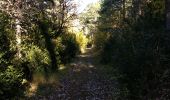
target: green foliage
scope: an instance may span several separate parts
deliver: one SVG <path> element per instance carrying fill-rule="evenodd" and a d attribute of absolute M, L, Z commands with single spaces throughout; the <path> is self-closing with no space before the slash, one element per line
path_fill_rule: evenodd
<path fill-rule="evenodd" d="M 65 34 L 61 36 L 61 38 L 62 50 L 60 47 L 59 52 L 59 54 L 61 58 L 61 62 L 66 63 L 71 61 L 73 57 L 74 58 L 75 57 L 77 53 L 79 53 L 80 50 L 78 42 L 76 40 L 76 36 L 73 34 Z"/>
<path fill-rule="evenodd" d="M 84 9 L 86 10 L 79 15 L 80 19 L 79 17 L 81 23 L 84 25 L 85 25 L 89 28 L 92 28 L 89 30 L 92 31 L 91 29 L 93 29 L 94 25 L 95 25 L 94 22 L 99 16 L 98 12 L 100 8 L 100 3 L 96 2 L 98 3 L 93 3 L 88 5 L 87 9 Z"/>
<path fill-rule="evenodd" d="M 13 28 L 12 30 L 9 23 L 13 20 L 11 20 L 7 14 L 0 12 L 0 45 L 0 99 L 4 100 L 6 99 L 10 99 L 18 95 L 19 95 L 23 94 L 21 92 L 24 88 L 22 83 L 23 77 L 23 73 L 21 69 L 21 67 L 13 67 L 16 65 L 12 64 L 12 60 L 14 57 L 15 52 L 12 50 L 15 49 L 11 46 L 15 43 L 13 42 L 15 41 L 9 40 L 13 38 L 12 31 L 13 33 Z"/>
<path fill-rule="evenodd" d="M 120 85 L 129 91 L 125 98 L 132 100 L 139 100 L 160 98 L 160 94 L 165 100 L 170 97 L 164 95 L 169 93 L 163 93 L 162 89 L 169 90 L 169 88 L 164 89 L 164 83 L 162 82 L 162 78 L 169 69 L 169 64 L 168 60 L 170 56 L 170 54 L 166 52 L 170 49 L 167 43 L 170 41 L 169 35 L 165 33 L 164 29 L 165 15 L 164 11 L 165 9 L 165 5 L 164 1 L 160 0 L 152 0 L 149 2 L 142 1 L 137 3 L 134 3 L 131 9 L 128 9 L 129 4 L 125 6 L 126 9 L 122 8 L 123 2 L 119 3 L 115 1 L 114 3 L 109 0 L 104 0 L 100 13 L 101 17 L 99 19 L 100 23 L 98 23 L 98 32 L 95 37 L 96 37 L 96 43 L 97 47 L 102 46 L 102 53 L 101 51 L 102 58 L 102 62 L 112 65 L 116 70 L 117 68 L 120 75 L 119 81 Z M 139 8 L 134 15 L 134 10 L 135 12 L 138 3 L 141 7 L 140 9 L 142 14 L 138 14 Z M 122 10 L 127 10 L 125 11 L 129 13 L 124 20 L 123 15 Z M 134 0 L 131 1 L 134 2 Z M 127 0 L 126 3 L 127 4 Z"/>
<path fill-rule="evenodd" d="M 11 19 L 9 19 L 9 17 L 4 13 L 0 12 L 0 21 L 1 19 L 0 24 L 0 53 L 1 57 L 0 55 L 0 60 L 4 59 L 2 60 L 8 60 L 12 57 L 12 53 L 10 47 L 13 42 L 14 41 L 10 41 L 10 40 L 12 37 L 11 32 L 14 31 L 10 28 L 9 21 L 11 21 Z M 1 65 L 3 63 L 1 62 L 0 62 Z M 12 31 L 9 31 L 10 30 Z"/>
<path fill-rule="evenodd" d="M 0 88 L 0 99 L 12 98 L 13 97 L 17 95 L 20 95 L 20 91 L 19 90 L 23 89 L 22 84 L 23 76 L 22 78 L 23 74 L 22 71 L 17 68 L 16 68 L 12 66 L 8 66 L 6 69 L 0 70 L 0 85 L 1 83 Z"/>
<path fill-rule="evenodd" d="M 82 51 L 86 48 L 88 41 L 89 43 L 89 39 L 81 32 L 80 33 L 76 33 L 76 40 L 79 45 L 79 48 L 81 48 L 81 52 L 84 52 Z"/>
<path fill-rule="evenodd" d="M 30 2 L 28 7 L 27 4 L 28 2 L 22 1 L 17 2 L 13 1 L 7 2 L 6 0 L 5 0 L 0 3 L 0 43 L 0 99 L 14 99 L 10 97 L 18 96 L 19 92 L 24 92 L 20 90 L 24 89 L 22 80 L 28 81 L 32 81 L 33 75 L 34 74 L 38 73 L 47 75 L 51 72 L 53 68 L 57 68 L 61 63 L 66 63 L 70 61 L 74 58 L 79 51 L 79 44 L 77 43 L 76 36 L 69 34 L 65 34 L 67 30 L 69 20 L 72 19 L 75 15 L 73 8 L 75 9 L 72 4 L 71 0 L 66 1 L 62 2 L 57 2 L 55 6 L 49 2 L 45 5 L 42 0 L 35 2 Z M 14 16 L 13 12 L 18 12 L 18 9 L 14 9 L 19 5 L 16 3 L 20 3 L 25 10 L 22 10 L 22 18 L 19 16 Z M 52 8 L 57 9 L 55 12 L 51 12 Z M 58 15 L 63 13 L 62 18 L 59 18 Z M 21 25 L 21 33 L 17 31 Z M 21 42 L 17 41 L 17 37 L 21 39 Z M 16 20 L 20 20 L 18 21 L 19 27 L 16 23 Z M 21 53 L 21 57 L 16 54 Z M 69 6 L 65 5 L 69 2 Z M 57 41 L 60 37 L 61 41 Z M 12 2 L 13 6 L 9 3 Z M 11 5 L 9 8 L 7 5 Z M 69 8 L 69 13 L 67 8 Z M 6 12 L 7 14 L 3 13 Z"/>
<path fill-rule="evenodd" d="M 31 46 L 31 47 L 27 49 L 26 50 L 26 61 L 29 62 L 29 66 L 32 71 L 39 72 L 44 71 L 44 67 L 46 67 L 50 66 L 50 61 L 49 56 L 47 50 L 39 48 L 38 46 L 32 45 Z"/>
<path fill-rule="evenodd" d="M 100 2 L 95 2 L 97 3 L 92 3 L 88 5 L 84 12 L 82 12 L 79 16 L 80 22 L 83 26 L 83 32 L 82 34 L 81 31 L 79 34 L 78 41 L 80 41 L 80 43 L 84 46 L 81 46 L 83 49 L 87 47 L 86 46 L 90 47 L 90 45 L 94 42 L 93 38 L 94 34 L 96 31 L 96 26 L 97 20 L 99 16 L 98 12 L 100 8 Z M 85 34 L 87 39 L 80 39 L 83 38 L 83 33 L 84 33 Z M 86 41 L 85 42 L 85 43 L 82 42 Z"/>

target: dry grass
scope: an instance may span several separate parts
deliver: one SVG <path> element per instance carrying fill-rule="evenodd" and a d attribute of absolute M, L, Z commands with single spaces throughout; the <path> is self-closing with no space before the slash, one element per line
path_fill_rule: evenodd
<path fill-rule="evenodd" d="M 41 73 L 37 73 L 33 75 L 33 80 L 30 84 L 29 82 L 29 87 L 27 89 L 26 93 L 26 97 L 30 98 L 30 97 L 34 96 L 39 92 L 41 92 L 41 89 L 40 88 L 44 86 L 55 86 L 55 88 L 59 86 L 60 86 L 60 79 L 62 79 L 62 77 L 63 77 L 68 73 L 69 67 L 67 67 L 63 65 L 61 65 L 59 69 L 59 72 L 54 73 L 50 73 L 47 75 L 45 75 Z"/>

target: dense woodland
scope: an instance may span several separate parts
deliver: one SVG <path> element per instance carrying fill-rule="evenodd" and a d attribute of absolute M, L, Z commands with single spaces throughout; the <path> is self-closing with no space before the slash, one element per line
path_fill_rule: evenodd
<path fill-rule="evenodd" d="M 98 99 L 101 100 L 170 100 L 170 30 L 170 1 L 168 0 L 102 0 L 96 3 L 89 4 L 83 13 L 78 13 L 77 10 L 78 5 L 72 0 L 0 0 L 0 99 L 5 100 L 10 100 L 22 98 L 26 98 L 26 94 L 31 84 L 35 81 L 38 81 L 36 77 L 45 76 L 45 81 L 49 81 L 49 77 L 54 74 L 59 75 L 61 74 L 60 70 L 62 66 L 65 66 L 75 60 L 77 55 L 85 52 L 85 49 L 90 47 L 94 50 L 91 54 L 95 53 L 96 57 L 99 61 L 100 66 L 105 66 L 103 70 L 107 72 L 110 79 L 114 78 L 118 83 L 117 88 L 119 89 L 117 97 L 113 97 L 109 99 Z M 74 21 L 78 20 L 79 25 L 75 26 Z M 79 27 L 78 31 L 74 31 L 74 28 Z M 98 72 L 102 75 L 108 75 Z M 88 99 L 91 100 L 99 100 L 97 99 Z"/>
<path fill-rule="evenodd" d="M 169 74 L 170 76 L 169 67 L 170 67 L 169 62 L 169 56 L 170 58 L 169 52 L 170 48 L 169 45 L 170 41 L 169 32 L 166 31 L 166 25 L 165 0 L 104 0 L 101 5 L 101 9 L 99 12 L 100 16 L 98 20 L 97 28 L 98 30 L 95 35 L 95 42 L 98 47 L 102 49 L 101 54 L 103 63 L 108 63 L 116 69 L 118 74 L 118 79 L 123 89 L 126 90 L 125 97 L 131 99 L 138 100 L 142 99 L 143 100 L 155 100 L 156 98 L 159 100 L 169 100 Z"/>

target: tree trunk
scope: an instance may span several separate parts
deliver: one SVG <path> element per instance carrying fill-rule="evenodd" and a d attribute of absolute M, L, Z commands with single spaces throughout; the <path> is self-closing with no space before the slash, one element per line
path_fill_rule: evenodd
<path fill-rule="evenodd" d="M 121 1 L 123 2 L 123 10 L 122 8 L 123 12 L 123 20 L 125 20 L 126 16 L 126 1 L 125 0 Z"/>
<path fill-rule="evenodd" d="M 21 27 L 20 22 L 17 18 L 15 22 L 16 22 L 16 41 L 17 53 L 17 57 L 20 58 L 22 57 L 21 50 Z"/>
<path fill-rule="evenodd" d="M 44 36 L 46 48 L 49 53 L 49 54 L 51 61 L 51 67 L 52 71 L 57 71 L 58 69 L 57 61 L 56 57 L 55 48 L 52 42 L 50 35 L 48 33 L 48 28 L 46 27 L 47 26 L 42 23 L 39 23 L 39 26 L 43 36 Z"/>
<path fill-rule="evenodd" d="M 132 1 L 133 9 L 132 16 L 135 20 L 136 21 L 138 20 L 136 19 L 140 16 L 138 15 L 141 15 L 142 11 L 141 13 L 141 6 L 140 8 L 141 4 L 141 0 L 134 0 Z"/>

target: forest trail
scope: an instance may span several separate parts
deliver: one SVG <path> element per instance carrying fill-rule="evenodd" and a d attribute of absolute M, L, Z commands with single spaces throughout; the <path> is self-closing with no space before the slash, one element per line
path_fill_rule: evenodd
<path fill-rule="evenodd" d="M 94 56 L 91 49 L 87 49 L 87 53 L 82 54 L 77 56 L 77 58 L 70 64 L 68 65 L 72 68 L 69 69 L 69 73 L 62 79 L 60 81 L 60 86 L 58 87 L 51 87 L 51 89 L 49 88 L 48 90 L 44 89 L 44 91 L 49 92 L 48 95 L 45 96 L 41 95 L 35 96 L 31 99 L 42 100 L 117 100 L 116 97 L 118 90 L 116 85 L 117 85 L 116 81 L 114 79 L 110 79 L 110 78 L 104 75 L 108 74 L 104 72 L 98 67 L 101 66 L 97 60 L 96 56 Z"/>

